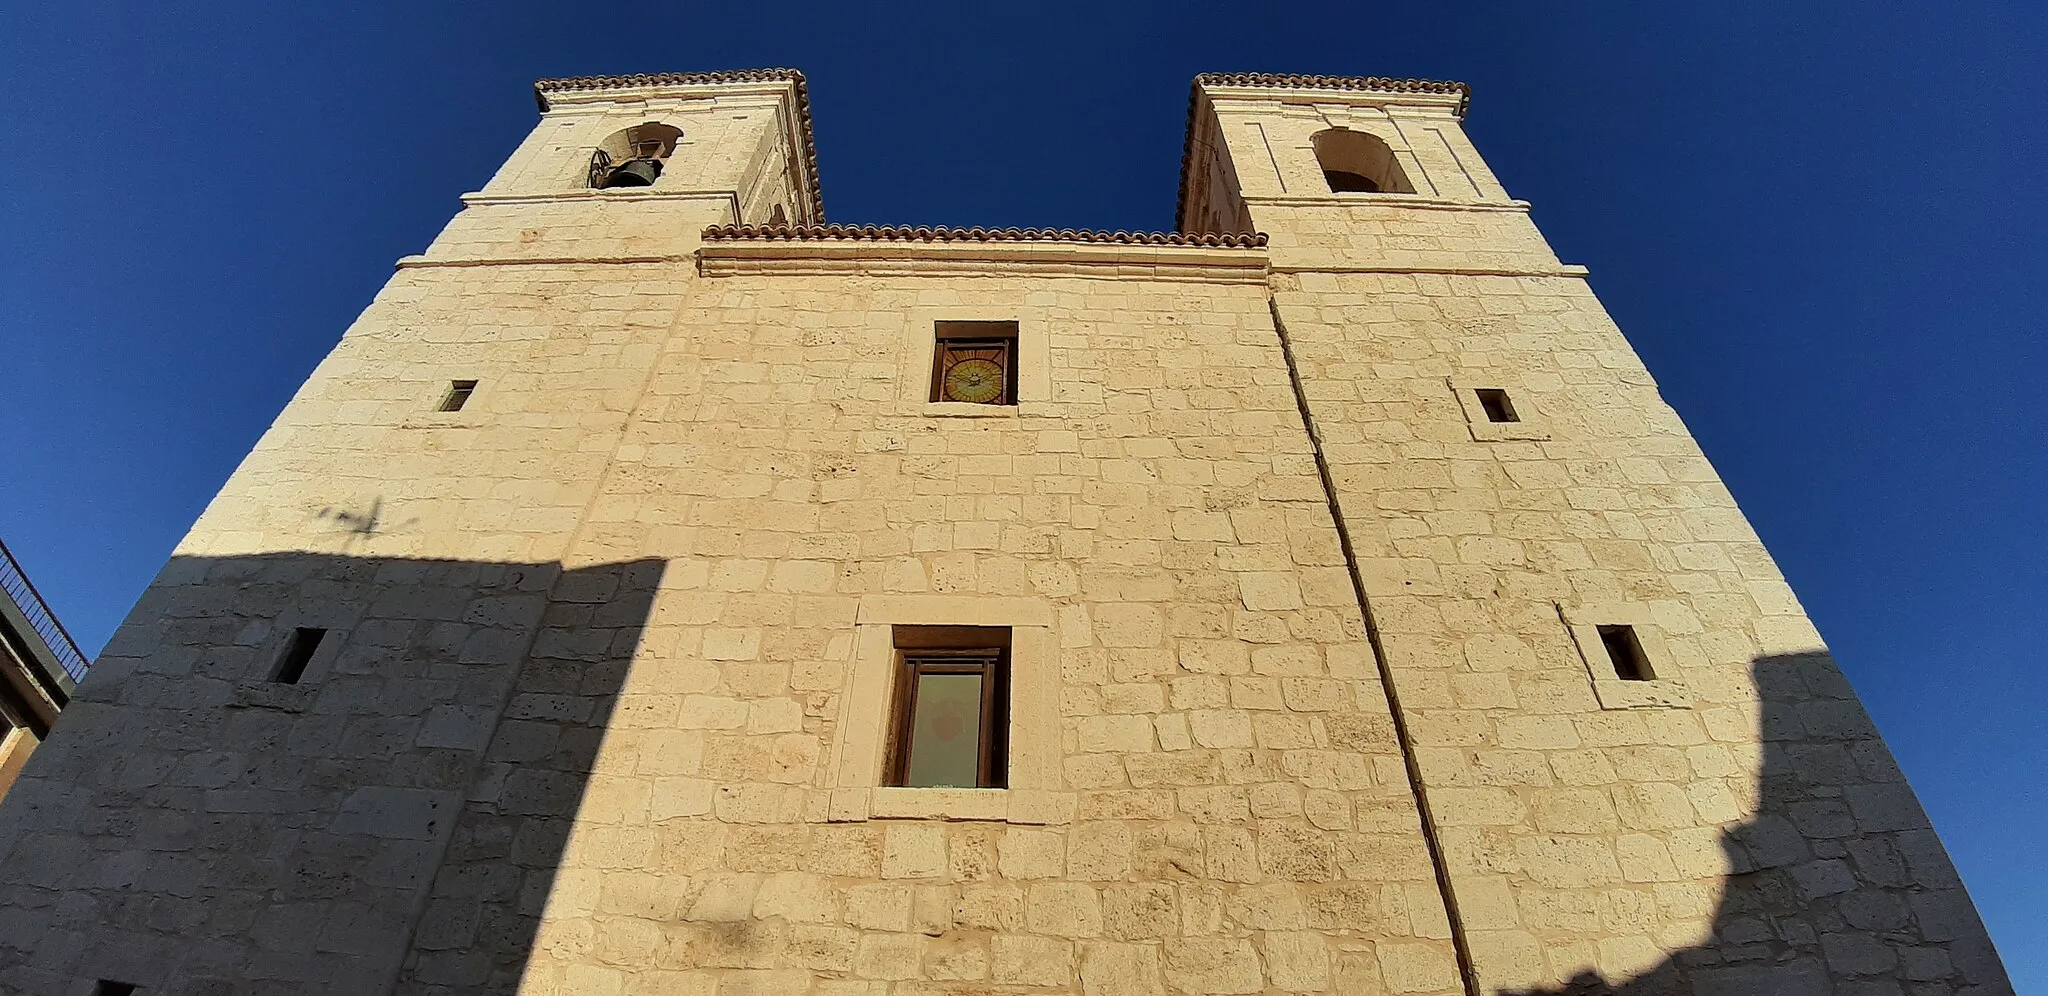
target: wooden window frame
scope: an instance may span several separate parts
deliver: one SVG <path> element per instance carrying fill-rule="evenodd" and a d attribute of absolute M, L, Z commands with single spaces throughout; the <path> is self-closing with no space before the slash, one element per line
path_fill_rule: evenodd
<path fill-rule="evenodd" d="M 976 788 L 1007 788 L 1007 734 L 1009 722 L 1009 649 L 1005 647 L 962 647 L 898 649 L 893 699 L 896 703 L 884 785 L 892 787 L 933 787 L 907 785 L 912 735 L 916 716 L 919 677 L 928 674 L 978 674 L 982 676 L 982 697 L 977 759 Z"/>
<path fill-rule="evenodd" d="M 820 788 L 830 790 L 826 820 L 837 823 L 895 819 L 984 821 L 1035 826 L 1070 823 L 1074 817 L 1077 796 L 1067 787 L 1060 702 L 1062 690 L 1055 607 L 1045 598 L 972 594 L 867 594 L 857 598 L 851 654 L 840 685 L 840 703 Z M 1007 647 L 1000 729 L 1001 786 L 985 788 L 906 787 L 890 784 L 903 651 Z M 915 369 L 922 371 L 930 359 L 920 355 Z"/>
<path fill-rule="evenodd" d="M 1015 321 L 942 321 L 936 321 L 929 397 L 928 401 L 937 402 L 1012 407 L 1018 405 L 1019 380 L 1018 357 L 1019 323 Z M 947 396 L 945 377 L 956 362 L 947 362 L 953 353 L 971 351 L 999 350 L 1004 381 L 1003 388 L 997 398 L 985 402 L 962 401 Z"/>

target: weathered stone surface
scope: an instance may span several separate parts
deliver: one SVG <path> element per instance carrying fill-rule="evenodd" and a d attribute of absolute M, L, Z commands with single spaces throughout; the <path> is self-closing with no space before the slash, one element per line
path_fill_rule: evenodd
<path fill-rule="evenodd" d="M 1768 993 L 2009 991 L 1988 938 L 1918 804 L 1753 532 L 1578 271 L 1561 263 L 1463 135 L 1455 90 L 1209 81 L 1197 102 L 1183 226 L 1192 233 L 1268 233 L 1255 246 L 906 235 L 702 239 L 707 224 L 814 222 L 798 85 L 776 75 L 557 86 L 539 127 L 420 257 L 406 260 L 205 511 L 0 809 L 0 992 L 67 993 L 116 977 L 154 994 L 955 994 L 1460 993 L 1463 945 L 1479 992 Z M 880 785 L 894 662 L 889 625 L 997 625 L 1011 645 L 1009 757 L 1007 789 L 911 790 Z M 929 402 L 935 322 L 1017 321 L 1017 406 Z M 590 152 L 653 120 L 685 133 L 654 187 L 585 190 Z M 1318 140 L 1382 142 L 1382 193 L 1330 193 Z M 303 626 L 330 632 L 298 686 L 268 682 L 285 636 Z M 1598 626 L 1633 626 L 1655 676 L 1623 678 Z M 1521 420 L 1491 422 L 1476 390 L 1507 390 Z M 453 380 L 479 382 L 460 412 L 438 412 Z"/>

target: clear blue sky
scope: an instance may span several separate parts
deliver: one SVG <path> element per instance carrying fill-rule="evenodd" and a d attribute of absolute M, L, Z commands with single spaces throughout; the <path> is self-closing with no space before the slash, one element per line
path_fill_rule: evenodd
<path fill-rule="evenodd" d="M 2048 308 L 2047 4 L 1362 4 L 952 4 L 931 6 L 631 3 L 153 4 L 82 2 L 8 4 L 0 24 L 0 360 L 8 374 L 0 529 L 90 653 L 104 641 L 195 515 L 402 255 L 418 251 L 533 124 L 536 76 L 793 65 L 811 77 L 827 217 L 844 222 L 1170 228 L 1188 84 L 1196 72 L 1246 70 L 1452 78 L 1474 84 L 1470 132 L 1512 193 L 1527 200 L 1564 260 L 1590 265 L 1595 286 L 1764 536 L 1886 734 L 1958 861 L 2021 990 L 2048 989 L 2048 861 L 2043 858 L 2048 573 L 2042 511 L 2048 488 L 2048 349 L 2038 331 Z"/>

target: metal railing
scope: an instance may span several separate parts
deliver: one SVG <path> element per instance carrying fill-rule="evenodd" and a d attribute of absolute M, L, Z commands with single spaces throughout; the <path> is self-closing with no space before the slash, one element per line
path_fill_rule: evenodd
<path fill-rule="evenodd" d="M 74 681 L 82 679 L 89 663 L 69 634 L 57 619 L 4 542 L 0 542 L 0 586 L 28 620 L 31 627 L 55 655 L 59 663 Z"/>

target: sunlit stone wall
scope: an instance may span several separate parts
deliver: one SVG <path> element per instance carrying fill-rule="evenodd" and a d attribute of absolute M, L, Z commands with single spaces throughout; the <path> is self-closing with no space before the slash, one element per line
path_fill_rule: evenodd
<path fill-rule="evenodd" d="M 542 123 L 424 254 L 407 259 L 202 515 L 0 810 L 0 992 L 84 996 L 105 979 L 157 994 L 804 994 L 835 996 L 1284 993 L 2004 993 L 2010 987 L 1928 821 L 1758 540 L 1575 267 L 1562 265 L 1464 137 L 1455 87 L 1234 78 L 1197 87 L 1182 219 L 1191 232 L 1269 233 L 1260 241 L 714 231 L 705 226 L 815 218 L 803 81 L 771 72 L 544 84 Z M 887 786 L 896 626 L 1002 626 L 1011 633 L 1006 784 L 995 789 Z M 1015 407 L 929 401 L 936 323 L 1017 322 Z M 589 150 L 649 120 L 684 132 L 653 187 L 589 191 Z M 1335 127 L 1371 132 L 1372 171 L 1405 194 L 1329 194 L 1314 136 Z M 300 682 L 269 680 L 294 631 L 327 630 Z M 461 411 L 438 410 L 462 380 L 478 384 Z"/>

